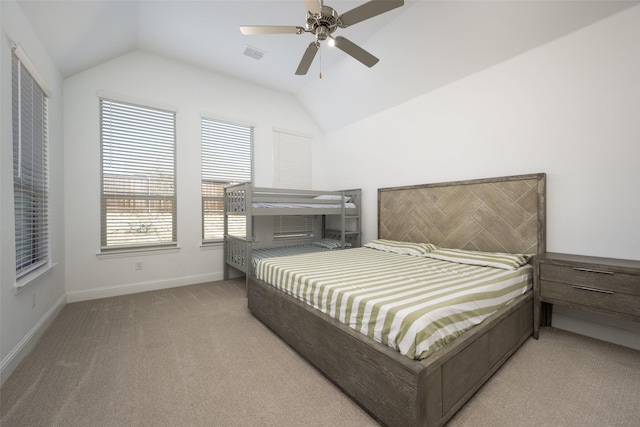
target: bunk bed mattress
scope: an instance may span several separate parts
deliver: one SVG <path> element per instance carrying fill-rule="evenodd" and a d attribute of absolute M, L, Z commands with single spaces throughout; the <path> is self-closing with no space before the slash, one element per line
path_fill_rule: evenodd
<path fill-rule="evenodd" d="M 306 208 L 329 209 L 340 209 L 343 205 L 340 203 L 335 203 L 331 204 L 323 203 L 298 203 L 276 202 L 252 202 L 252 208 L 289 208 L 293 209 L 300 208 Z M 355 209 L 356 205 L 350 202 L 346 202 L 343 206 L 347 209 Z"/>
<path fill-rule="evenodd" d="M 333 251 L 265 259 L 258 262 L 255 271 L 258 278 L 303 301 L 318 310 L 410 358 L 421 360 L 468 330 L 517 297 L 531 289 L 532 268 L 529 264 L 513 270 L 463 264 L 422 257 L 391 253 L 364 247 L 340 251 Z"/>

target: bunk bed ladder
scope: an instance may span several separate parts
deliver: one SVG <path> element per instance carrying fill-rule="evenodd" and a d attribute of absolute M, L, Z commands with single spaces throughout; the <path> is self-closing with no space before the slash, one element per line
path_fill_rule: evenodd
<path fill-rule="evenodd" d="M 244 211 L 246 215 L 245 218 L 245 238 L 247 243 L 245 253 L 245 267 L 246 293 L 248 294 L 249 281 L 250 277 L 253 273 L 252 255 L 253 237 L 253 226 L 252 211 L 253 203 L 252 199 L 253 193 L 250 182 L 245 183 L 244 196 Z"/>

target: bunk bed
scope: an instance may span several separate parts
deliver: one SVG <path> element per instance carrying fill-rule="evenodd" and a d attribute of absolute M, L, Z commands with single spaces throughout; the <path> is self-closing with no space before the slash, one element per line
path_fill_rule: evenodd
<path fill-rule="evenodd" d="M 314 307 L 303 301 L 294 293 L 276 287 L 262 271 L 295 261 L 304 264 L 311 255 L 274 259 L 259 263 L 258 272 L 263 279 L 251 277 L 248 288 L 248 306 L 253 315 L 272 330 L 382 424 L 392 426 L 443 426 L 533 333 L 533 297 L 530 284 L 522 292 L 485 319 L 445 345 L 417 358 L 409 357 L 385 343 L 378 341 L 322 311 L 320 302 Z M 528 255 L 523 268 L 531 272 L 535 256 L 545 251 L 546 218 L 545 211 L 545 174 L 532 174 L 496 178 L 378 189 L 378 241 L 383 240 L 405 244 L 415 242 L 427 252 L 440 248 Z M 317 277 L 301 269 L 294 274 L 303 277 L 293 287 L 305 283 L 309 290 L 303 293 L 318 296 Z M 341 272 L 334 276 L 331 286 L 342 287 L 353 281 L 354 274 Z M 355 257 L 358 251 L 350 251 L 343 256 Z M 336 265 L 340 254 L 331 253 Z M 405 270 L 399 270 L 398 275 L 408 276 Z M 361 267 L 352 263 L 352 270 Z M 360 287 L 349 292 L 359 293 Z M 347 311 L 354 308 L 345 304 Z"/>
<path fill-rule="evenodd" d="M 360 213 L 361 191 L 357 189 L 337 191 L 302 190 L 256 187 L 248 182 L 225 187 L 224 196 L 224 279 L 228 279 L 232 268 L 250 277 L 258 259 L 280 256 L 342 249 L 360 246 Z M 312 218 L 314 232 L 309 236 L 300 236 L 291 238 L 279 239 L 275 236 L 270 222 L 272 218 L 282 216 L 307 216 Z M 241 233 L 235 234 L 231 225 L 236 218 L 241 218 L 244 225 Z"/>

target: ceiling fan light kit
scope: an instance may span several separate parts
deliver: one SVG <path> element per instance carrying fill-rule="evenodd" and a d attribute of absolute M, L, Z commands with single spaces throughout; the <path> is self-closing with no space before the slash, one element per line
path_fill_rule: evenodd
<path fill-rule="evenodd" d="M 372 0 L 346 12 L 341 15 L 332 8 L 324 5 L 322 1 L 314 0 L 303 0 L 307 13 L 305 27 L 297 26 L 241 26 L 240 31 L 246 35 L 295 34 L 311 33 L 317 38 L 310 43 L 304 53 L 296 71 L 295 75 L 306 75 L 320 47 L 320 42 L 329 39 L 338 48 L 362 63 L 368 67 L 375 65 L 380 60 L 356 44 L 341 36 L 332 37 L 333 32 L 338 28 L 344 28 L 404 5 L 404 0 Z"/>

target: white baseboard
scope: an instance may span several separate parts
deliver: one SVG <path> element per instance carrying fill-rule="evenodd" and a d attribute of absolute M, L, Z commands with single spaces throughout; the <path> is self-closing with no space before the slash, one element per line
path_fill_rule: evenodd
<path fill-rule="evenodd" d="M 574 313 L 570 311 L 557 313 L 554 306 L 554 312 L 552 318 L 552 326 L 557 328 L 598 339 L 638 350 L 640 350 L 640 332 L 638 327 L 640 323 L 615 319 L 601 319 L 597 317 L 588 318 L 587 316 L 581 313 Z"/>
<path fill-rule="evenodd" d="M 182 277 L 164 280 L 149 281 L 110 286 L 81 291 L 71 292 L 67 292 L 67 303 L 111 297 L 137 293 L 190 285 L 214 281 L 223 280 L 223 273 L 212 273 L 207 274 Z"/>
<path fill-rule="evenodd" d="M 59 299 L 44 315 L 0 363 L 0 384 L 2 384 L 11 374 L 26 355 L 33 347 L 42 334 L 65 306 L 66 302 L 66 295 L 62 295 Z"/>
<path fill-rule="evenodd" d="M 26 355 L 33 347 L 42 334 L 56 317 L 67 303 L 136 293 L 209 282 L 223 279 L 223 273 L 215 273 L 211 274 L 198 275 L 158 281 L 150 281 L 92 289 L 86 291 L 72 292 L 62 296 L 43 316 L 37 323 L 0 363 L 0 386 L 7 379 Z"/>

